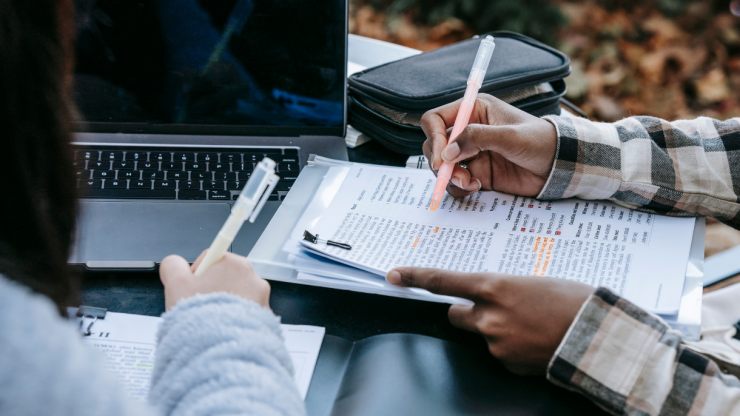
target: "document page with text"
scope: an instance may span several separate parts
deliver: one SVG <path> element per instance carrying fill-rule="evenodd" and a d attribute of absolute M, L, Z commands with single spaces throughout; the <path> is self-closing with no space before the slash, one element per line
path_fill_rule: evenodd
<path fill-rule="evenodd" d="M 84 341 L 96 349 L 101 350 L 104 355 L 107 369 L 120 379 L 132 399 L 145 402 L 149 391 L 155 356 L 157 331 L 162 318 L 156 317 L 108 312 L 105 318 L 97 321 L 92 326 L 90 336 L 85 337 Z M 281 324 L 281 328 L 286 347 L 292 360 L 294 369 L 294 379 L 301 395 L 305 400 L 313 374 L 325 333 L 325 328 L 313 326 Z M 84 323 L 89 325 L 89 317 Z"/>
<path fill-rule="evenodd" d="M 303 248 L 340 262 L 383 276 L 394 267 L 405 266 L 430 267 L 465 272 L 495 272 L 523 275 L 553 276 L 597 286 L 604 286 L 651 311 L 662 313 L 675 313 L 679 308 L 695 220 L 647 214 L 602 201 L 567 200 L 546 201 L 494 192 L 479 192 L 468 197 L 455 199 L 447 193 L 437 211 L 429 211 L 429 205 L 436 177 L 429 171 L 354 164 L 336 195 L 311 232 L 325 239 L 352 245 L 352 250 L 301 241 Z"/>

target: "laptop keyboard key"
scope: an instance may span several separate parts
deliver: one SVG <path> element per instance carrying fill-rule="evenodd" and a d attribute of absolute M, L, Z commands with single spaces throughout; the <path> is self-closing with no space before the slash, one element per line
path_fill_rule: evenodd
<path fill-rule="evenodd" d="M 165 177 L 165 172 L 161 171 L 146 171 L 145 173 L 144 171 L 142 176 L 144 179 L 153 180 L 163 180 Z"/>
<path fill-rule="evenodd" d="M 186 163 L 185 164 L 185 170 L 192 171 L 205 171 L 206 169 L 206 165 L 205 163 L 197 162 L 188 162 Z"/>
<path fill-rule="evenodd" d="M 80 180 L 79 185 L 80 188 L 96 189 L 100 189 L 102 186 L 102 180 L 98 179 L 88 179 L 86 180 Z"/>
<path fill-rule="evenodd" d="M 138 180 L 140 176 L 140 172 L 138 171 L 119 171 L 118 174 L 118 178 L 121 179 L 131 179 Z"/>
<path fill-rule="evenodd" d="M 287 155 L 298 155 L 298 149 L 292 148 L 287 148 L 289 149 L 284 149 L 284 154 Z"/>
<path fill-rule="evenodd" d="M 152 152 L 150 155 L 150 161 L 162 161 L 167 162 L 171 161 L 171 153 L 167 152 Z"/>
<path fill-rule="evenodd" d="M 250 171 L 242 171 L 238 173 L 238 178 L 240 181 L 244 181 L 248 180 L 251 176 L 252 172 Z"/>
<path fill-rule="evenodd" d="M 214 174 L 215 180 L 233 181 L 236 180 L 236 175 L 238 175 L 234 172 L 215 172 Z"/>
<path fill-rule="evenodd" d="M 155 161 L 141 161 L 137 163 L 137 170 L 144 171 L 158 170 L 159 168 L 159 163 Z"/>
<path fill-rule="evenodd" d="M 134 162 L 128 161 L 117 161 L 113 162 L 113 169 L 116 170 L 133 170 L 134 168 Z"/>
<path fill-rule="evenodd" d="M 297 173 L 299 170 L 299 165 L 295 163 L 280 163 L 279 162 L 278 167 L 279 172 L 293 172 Z"/>
<path fill-rule="evenodd" d="M 99 158 L 99 153 L 98 151 L 88 150 L 81 150 L 83 151 L 78 151 L 75 156 L 77 160 L 98 160 Z"/>
<path fill-rule="evenodd" d="M 155 180 L 154 183 L 154 189 L 176 189 L 176 181 L 168 180 Z"/>
<path fill-rule="evenodd" d="M 179 182 L 179 189 L 182 190 L 184 189 L 189 190 L 199 190 L 200 188 L 200 182 L 198 181 L 190 181 L 182 180 L 180 181 Z"/>
<path fill-rule="evenodd" d="M 97 170 L 93 171 L 93 178 L 100 179 L 104 179 L 109 178 L 111 179 L 115 177 L 115 172 L 112 170 Z"/>
<path fill-rule="evenodd" d="M 244 162 L 252 162 L 256 163 L 260 161 L 264 158 L 264 154 L 262 153 L 249 153 L 244 155 Z"/>
<path fill-rule="evenodd" d="M 218 155 L 215 153 L 198 153 L 197 157 L 197 161 L 202 163 L 207 162 L 218 162 Z"/>
<path fill-rule="evenodd" d="M 103 151 L 101 157 L 102 160 L 117 161 L 123 160 L 123 152 L 121 151 Z"/>
<path fill-rule="evenodd" d="M 132 151 L 127 151 L 124 159 L 130 162 L 139 161 L 146 161 L 147 159 L 147 152 L 139 151 L 134 152 Z"/>
<path fill-rule="evenodd" d="M 183 200 L 205 200 L 207 195 L 206 191 L 182 189 L 178 191 L 178 199 Z"/>
<path fill-rule="evenodd" d="M 228 191 L 220 190 L 212 190 L 210 191 L 209 192 L 209 199 L 212 200 L 229 200 L 232 194 Z"/>
<path fill-rule="evenodd" d="M 220 162 L 222 163 L 226 163 L 233 162 L 240 163 L 242 162 L 241 155 L 238 153 L 221 153 L 221 157 Z"/>
<path fill-rule="evenodd" d="M 219 181 L 204 181 L 203 184 L 203 189 L 207 190 L 216 189 L 224 189 L 223 186 L 223 182 Z"/>
<path fill-rule="evenodd" d="M 162 170 L 173 171 L 178 170 L 176 171 L 181 171 L 183 170 L 183 166 L 182 162 L 162 162 L 161 169 Z"/>
<path fill-rule="evenodd" d="M 297 156 L 282 156 L 281 160 L 279 160 L 283 163 L 291 163 L 298 164 L 298 160 Z"/>
<path fill-rule="evenodd" d="M 183 171 L 168 171 L 167 174 L 167 179 L 170 180 L 186 180 L 188 177 L 188 173 Z"/>
<path fill-rule="evenodd" d="M 286 181 L 280 180 L 282 181 L 279 181 L 275 188 L 276 191 L 289 191 L 292 187 L 294 183 L 293 181 Z"/>
<path fill-rule="evenodd" d="M 106 170 L 110 169 L 111 162 L 107 161 L 91 161 L 89 162 L 88 163 L 88 169 L 93 169 Z"/>
<path fill-rule="evenodd" d="M 126 180 L 110 179 L 109 179 L 105 181 L 104 186 L 105 189 L 126 189 L 127 185 Z"/>
<path fill-rule="evenodd" d="M 76 170 L 76 177 L 79 179 L 88 179 L 91 177 L 91 173 L 90 170 L 81 169 L 77 169 L 79 170 Z"/>
<path fill-rule="evenodd" d="M 195 161 L 195 155 L 194 153 L 186 152 L 175 152 L 174 155 L 173 160 L 177 162 L 191 162 Z"/>
<path fill-rule="evenodd" d="M 254 164 L 250 162 L 234 164 L 233 165 L 234 171 L 253 171 L 254 169 Z"/>
<path fill-rule="evenodd" d="M 151 189 L 152 185 L 152 181 L 150 180 L 131 180 L 129 184 L 129 188 L 132 189 Z"/>
<path fill-rule="evenodd" d="M 191 177 L 192 180 L 204 180 L 211 181 L 212 179 L 212 173 L 210 172 L 192 172 Z"/>
<path fill-rule="evenodd" d="M 209 166 L 209 170 L 217 172 L 221 171 L 222 172 L 226 172 L 230 171 L 229 163 L 210 163 Z"/>
<path fill-rule="evenodd" d="M 241 190 L 244 186 L 245 182 L 241 181 L 228 181 L 227 184 L 227 189 L 230 190 Z"/>
<path fill-rule="evenodd" d="M 90 190 L 85 190 L 82 194 L 83 198 L 124 199 L 175 199 L 176 191 L 172 190 L 161 190 L 139 189 L 94 189 Z"/>

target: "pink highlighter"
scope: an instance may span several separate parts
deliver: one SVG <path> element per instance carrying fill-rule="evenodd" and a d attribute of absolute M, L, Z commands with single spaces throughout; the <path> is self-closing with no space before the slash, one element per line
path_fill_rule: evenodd
<path fill-rule="evenodd" d="M 472 68 L 467 83 L 467 87 L 454 124 L 448 143 L 452 143 L 468 124 L 473 110 L 478 91 L 481 87 L 483 81 L 490 62 L 495 45 L 493 36 L 487 36 L 481 42 Z M 436 182 L 431 201 L 430 210 L 433 211 L 437 210 L 441 202 L 453 171 L 454 164 L 443 161 L 439 170 L 438 170 Z"/>

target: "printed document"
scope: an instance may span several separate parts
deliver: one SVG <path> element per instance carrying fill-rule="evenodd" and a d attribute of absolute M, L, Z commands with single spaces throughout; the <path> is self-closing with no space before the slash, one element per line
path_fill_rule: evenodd
<path fill-rule="evenodd" d="M 644 308 L 657 313 L 672 314 L 679 308 L 695 219 L 669 217 L 643 213 L 603 201 L 566 200 L 546 201 L 494 192 L 479 192 L 468 197 L 456 199 L 447 194 L 437 211 L 429 211 L 429 205 L 436 177 L 429 171 L 353 164 L 328 207 L 310 231 L 321 239 L 350 244 L 353 249 L 347 250 L 320 243 L 300 242 L 303 249 L 378 275 L 384 275 L 394 267 L 405 266 L 430 267 L 465 272 L 495 272 L 522 275 L 552 276 L 608 288 Z M 331 170 L 348 168 L 332 167 L 327 177 L 336 177 Z"/>
<path fill-rule="evenodd" d="M 148 394 L 154 362 L 157 328 L 162 319 L 157 317 L 108 312 L 103 320 L 96 320 L 91 329 L 91 335 L 84 338 L 84 341 L 103 352 L 108 370 L 117 375 L 124 385 L 130 397 L 145 403 Z M 295 373 L 294 378 L 303 399 L 306 397 L 326 329 L 322 327 L 281 324 L 285 343 L 293 363 Z M 91 319 L 87 318 L 84 324 L 86 328 Z"/>

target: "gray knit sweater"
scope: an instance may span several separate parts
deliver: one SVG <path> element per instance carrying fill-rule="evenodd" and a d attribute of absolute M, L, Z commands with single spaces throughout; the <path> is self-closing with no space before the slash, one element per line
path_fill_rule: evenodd
<path fill-rule="evenodd" d="M 105 370 L 102 355 L 82 342 L 74 326 L 60 317 L 51 301 L 0 275 L 0 415 L 213 415 L 305 415 L 304 405 L 293 382 L 291 361 L 282 339 L 278 319 L 268 310 L 232 295 L 222 294 L 199 295 L 181 302 L 170 312 L 166 313 L 158 334 L 158 344 L 148 406 L 131 401 L 117 379 Z"/>

